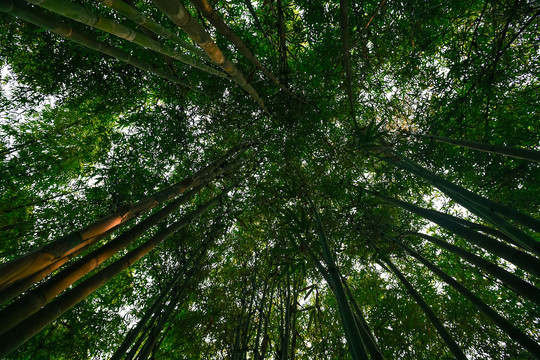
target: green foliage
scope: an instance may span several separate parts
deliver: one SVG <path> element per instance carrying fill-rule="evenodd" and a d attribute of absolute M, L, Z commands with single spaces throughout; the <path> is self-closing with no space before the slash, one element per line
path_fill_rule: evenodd
<path fill-rule="evenodd" d="M 215 223 L 223 225 L 160 334 L 155 359 L 272 359 L 338 359 L 350 357 L 335 296 L 313 258 L 324 261 L 307 195 L 316 204 L 338 272 L 347 283 L 386 359 L 444 359 L 452 356 L 429 320 L 392 273 L 380 265 L 379 252 L 391 259 L 429 305 L 469 358 L 531 359 L 531 355 L 484 316 L 473 305 L 388 239 L 394 237 L 409 245 L 469 289 L 534 340 L 540 338 L 539 308 L 500 282 L 451 253 L 409 233 L 419 231 L 434 234 L 508 270 L 538 287 L 539 279 L 426 220 L 371 196 L 365 189 L 491 226 L 486 220 L 475 217 L 426 182 L 384 160 L 392 149 L 455 184 L 540 219 L 540 167 L 537 163 L 471 150 L 409 135 L 424 134 L 538 150 L 540 139 L 538 90 L 540 66 L 538 5 L 533 2 L 387 1 L 375 13 L 380 1 L 351 2 L 349 12 L 353 89 L 358 129 L 351 123 L 341 51 L 339 1 L 282 0 L 287 53 L 281 53 L 277 0 L 252 1 L 253 14 L 244 1 L 214 1 L 211 5 L 251 50 L 298 98 L 288 95 L 254 67 L 185 2 L 188 8 L 263 99 L 271 114 L 266 116 L 235 82 L 212 76 L 82 25 L 72 25 L 203 90 L 203 94 L 190 91 L 3 13 L 0 17 L 0 57 L 3 68 L 0 110 L 0 261 L 6 262 L 185 178 L 239 144 L 253 144 L 240 154 L 244 165 L 212 183 L 176 212 L 131 245 L 130 250 L 232 184 L 239 183 L 224 200 L 46 328 L 10 356 L 14 359 L 97 359 L 110 357 L 191 253 L 208 237 Z M 145 14 L 185 39 L 189 39 L 149 2 L 133 2 Z M 80 1 L 82 5 L 138 31 L 137 25 L 103 6 Z M 538 240 L 538 233 L 519 227 Z M 119 252 L 104 265 L 122 257 Z M 172 41 L 156 38 L 173 47 Z"/>

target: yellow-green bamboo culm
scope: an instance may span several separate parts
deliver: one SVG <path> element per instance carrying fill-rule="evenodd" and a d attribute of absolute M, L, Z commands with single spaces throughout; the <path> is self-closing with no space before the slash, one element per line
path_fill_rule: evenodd
<path fill-rule="evenodd" d="M 109 7 L 133 21 L 139 25 L 145 28 L 159 36 L 174 42 L 183 48 L 190 51 L 206 60 L 210 60 L 210 58 L 201 50 L 185 41 L 177 35 L 146 16 L 135 7 L 121 0 L 99 0 L 104 5 Z"/>
<path fill-rule="evenodd" d="M 140 46 L 178 60 L 188 65 L 213 75 L 224 78 L 228 77 L 225 73 L 198 62 L 192 58 L 171 47 L 150 38 L 145 35 L 125 26 L 91 11 L 82 6 L 67 0 L 26 0 L 26 1 L 71 19 L 106 32 L 118 37 L 132 42 Z"/>
<path fill-rule="evenodd" d="M 39 311 L 13 328 L 5 334 L 0 335 L 0 358 L 4 358 L 39 332 L 57 318 L 105 284 L 121 272 L 146 255 L 171 235 L 189 224 L 200 215 L 205 212 L 227 194 L 228 190 L 224 190 L 221 194 L 197 208 L 195 211 L 177 221 L 153 236 L 148 240 L 131 251 L 127 254 L 76 286 L 58 297 Z"/>
<path fill-rule="evenodd" d="M 208 54 L 211 59 L 234 79 L 258 104 L 264 111 L 269 113 L 262 99 L 251 85 L 247 81 L 244 76 L 228 58 L 223 53 L 211 38 L 204 28 L 195 20 L 184 6 L 177 0 L 153 0 L 154 4 L 177 25 L 183 30 Z"/>
<path fill-rule="evenodd" d="M 237 34 L 229 27 L 226 24 L 223 20 L 214 10 L 207 0 L 190 0 L 193 5 L 206 17 L 221 35 L 228 39 L 231 43 L 235 45 L 242 55 L 267 76 L 271 80 L 277 85 L 281 87 L 281 84 L 275 75 L 264 67 L 262 63 L 254 55 Z"/>
<path fill-rule="evenodd" d="M 75 231 L 50 243 L 42 248 L 0 265 L 0 290 L 39 272 L 62 258 L 93 242 L 105 233 L 125 224 L 131 219 L 147 211 L 164 202 L 172 199 L 186 191 L 204 182 L 206 178 L 220 176 L 224 171 L 223 167 L 227 160 L 237 152 L 240 148 L 235 148 L 189 177 L 153 195 L 134 203 L 123 206 L 115 212 L 92 223 L 84 228 Z M 0 0 L 0 5 L 4 2 L 9 0 Z"/>
<path fill-rule="evenodd" d="M 108 55 L 142 70 L 180 85 L 195 91 L 202 93 L 199 89 L 186 82 L 181 80 L 174 76 L 130 55 L 122 50 L 99 41 L 93 36 L 86 34 L 55 18 L 38 9 L 29 6 L 20 0 L 0 0 L 0 11 L 4 12 L 65 37 L 81 45 Z"/>

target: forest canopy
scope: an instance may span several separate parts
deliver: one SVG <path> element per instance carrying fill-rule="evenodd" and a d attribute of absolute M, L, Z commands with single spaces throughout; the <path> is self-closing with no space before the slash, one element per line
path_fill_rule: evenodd
<path fill-rule="evenodd" d="M 505 1 L 379 0 L 373 1 L 245 0 L 0 0 L 0 358 L 21 359 L 531 359 L 540 357 L 540 2 L 521 0 Z"/>

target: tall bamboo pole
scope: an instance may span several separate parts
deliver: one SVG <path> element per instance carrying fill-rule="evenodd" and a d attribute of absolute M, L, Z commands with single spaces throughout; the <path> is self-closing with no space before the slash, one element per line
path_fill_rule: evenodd
<path fill-rule="evenodd" d="M 2 334 L 37 311 L 59 294 L 85 275 L 95 269 L 104 262 L 121 250 L 127 247 L 152 227 L 170 214 L 182 204 L 194 197 L 200 190 L 203 186 L 198 186 L 175 200 L 159 211 L 148 217 L 129 230 L 120 235 L 113 240 L 80 259 L 32 291 L 0 311 L 0 318 L 4 319 L 0 325 L 0 334 Z"/>
<path fill-rule="evenodd" d="M 262 64 L 259 60 L 250 50 L 237 34 L 230 28 L 212 7 L 208 0 L 190 0 L 191 3 L 208 19 L 218 32 L 226 38 L 233 44 L 234 44 L 241 54 L 257 68 L 263 72 L 267 77 L 289 95 L 305 103 L 305 101 L 291 92 L 285 85 L 281 83 L 275 75 Z"/>
<path fill-rule="evenodd" d="M 226 74 L 196 61 L 196 60 L 169 46 L 158 42 L 141 33 L 131 29 L 119 23 L 104 17 L 89 10 L 80 5 L 67 0 L 26 0 L 26 1 L 66 17 L 84 24 L 101 30 L 123 39 L 130 41 L 142 47 L 170 57 L 180 61 L 188 65 L 213 75 L 226 78 Z"/>
<path fill-rule="evenodd" d="M 459 346 L 448 332 L 431 308 L 425 301 L 415 288 L 411 284 L 407 279 L 389 259 L 381 254 L 380 257 L 381 261 L 387 265 L 398 278 L 411 296 L 424 312 L 431 322 L 440 336 L 456 359 L 467 360 L 467 358 Z"/>
<path fill-rule="evenodd" d="M 327 265 L 330 283 L 338 304 L 339 312 L 344 329 L 345 334 L 349 347 L 353 359 L 369 359 L 366 348 L 359 330 L 356 325 L 352 311 L 348 303 L 346 295 L 341 282 L 339 273 L 331 252 L 324 229 L 317 210 L 310 198 L 309 200 L 316 226 L 316 229 L 322 249 L 324 258 Z"/>
<path fill-rule="evenodd" d="M 153 0 L 154 4 L 177 25 L 183 30 L 208 54 L 211 59 L 234 79 L 259 105 L 264 111 L 269 113 L 263 101 L 253 87 L 247 81 L 244 76 L 229 59 L 225 56 L 202 26 L 194 19 L 186 8 L 177 0 Z"/>
<path fill-rule="evenodd" d="M 188 43 L 174 33 L 146 16 L 135 7 L 121 0 L 98 0 L 104 5 L 113 9 L 117 12 L 125 16 L 139 25 L 159 36 L 172 41 L 184 48 L 196 54 L 204 59 L 210 59 L 207 55 L 196 47 Z"/>
<path fill-rule="evenodd" d="M 126 204 L 113 213 L 96 221 L 82 229 L 73 232 L 52 242 L 42 248 L 11 261 L 0 265 L 0 289 L 36 273 L 60 259 L 89 244 L 93 243 L 103 234 L 124 224 L 129 220 L 163 203 L 204 182 L 204 177 L 219 177 L 223 172 L 222 166 L 229 156 L 233 155 L 241 148 L 233 148 L 225 155 L 181 181 L 165 189 L 134 204 Z M 11 0 L 0 0 L 0 4 L 5 1 Z"/>
<path fill-rule="evenodd" d="M 226 195 L 227 189 L 218 196 L 202 205 L 193 212 L 167 227 L 139 246 L 121 258 L 84 281 L 72 289 L 59 296 L 56 300 L 48 304 L 39 311 L 16 326 L 6 333 L 0 336 L 0 357 L 6 356 L 23 344 L 49 324 L 79 302 L 87 297 L 102 286 L 118 274 L 146 255 L 171 235 L 189 224 L 195 219 L 219 201 L 222 197 Z"/>
<path fill-rule="evenodd" d="M 518 222 L 528 227 L 533 230 L 540 232 L 540 221 L 527 214 L 524 214 L 512 208 L 502 204 L 494 202 L 440 177 L 428 170 L 420 166 L 411 160 L 395 152 L 391 152 L 384 159 L 398 166 L 403 168 L 424 179 L 438 188 L 444 193 L 453 199 L 457 195 L 461 197 L 455 201 L 461 203 L 463 199 L 467 199 L 467 203 L 462 204 L 474 213 L 477 213 L 480 207 L 487 213 L 505 216 Z M 529 240 L 525 240 L 528 246 L 533 246 L 540 255 L 540 242 L 536 241 L 537 244 L 529 244 Z M 492 218 L 487 220 L 497 227 L 501 225 Z M 471 202 L 478 206 L 470 206 Z M 499 230 L 506 232 L 504 228 Z M 508 235 L 513 237 L 513 233 Z"/>
<path fill-rule="evenodd" d="M 492 263 L 480 257 L 461 248 L 444 241 L 436 237 L 421 233 L 412 233 L 415 235 L 431 242 L 438 246 L 451 252 L 459 256 L 468 262 L 500 280 L 506 285 L 525 297 L 539 305 L 540 305 L 540 289 L 525 281 L 515 275 Z"/>
<path fill-rule="evenodd" d="M 508 146 L 491 144 L 487 143 L 473 141 L 461 140 L 430 135 L 414 134 L 409 134 L 418 137 L 433 140 L 440 142 L 463 147 L 484 152 L 502 155 L 535 162 L 540 162 L 540 151 Z"/>
<path fill-rule="evenodd" d="M 410 204 L 406 202 L 389 197 L 382 194 L 363 190 L 391 204 L 393 204 L 418 215 L 437 224 L 446 229 L 485 249 L 495 255 L 505 259 L 514 264 L 519 268 L 536 276 L 540 276 L 540 260 L 535 257 L 473 230 L 460 225 L 460 224 L 452 221 L 447 217 L 441 216 L 435 211 L 426 209 Z"/>
<path fill-rule="evenodd" d="M 451 286 L 468 300 L 482 313 L 502 330 L 511 338 L 517 342 L 534 356 L 540 355 L 540 345 L 520 330 L 513 324 L 494 310 L 464 286 L 412 249 L 401 242 L 393 239 L 396 243 L 412 256 L 434 273 L 442 280 Z"/>
<path fill-rule="evenodd" d="M 65 37 L 81 45 L 108 55 L 142 70 L 190 89 L 194 91 L 200 92 L 200 90 L 186 82 L 181 80 L 174 76 L 132 56 L 122 50 L 99 41 L 92 35 L 86 34 L 55 18 L 37 9 L 30 7 L 22 2 L 22 0 L 0 0 L 0 11 L 7 13 L 43 28 Z"/>

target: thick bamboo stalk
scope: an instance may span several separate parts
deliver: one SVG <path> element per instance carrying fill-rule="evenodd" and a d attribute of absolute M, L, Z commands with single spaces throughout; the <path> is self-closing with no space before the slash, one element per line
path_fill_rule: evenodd
<path fill-rule="evenodd" d="M 431 242 L 442 248 L 447 250 L 459 256 L 470 263 L 483 270 L 487 273 L 497 278 L 509 287 L 513 289 L 520 294 L 539 305 L 540 305 L 540 289 L 532 285 L 515 275 L 492 263 L 484 259 L 461 248 L 446 242 L 438 238 L 422 233 L 415 233 L 413 234 Z"/>
<path fill-rule="evenodd" d="M 108 55 L 142 70 L 190 89 L 194 91 L 201 92 L 200 90 L 186 82 L 179 79 L 164 71 L 160 70 L 145 62 L 140 60 L 117 48 L 98 41 L 95 37 L 73 28 L 68 24 L 58 20 L 51 16 L 37 9 L 30 7 L 19 0 L 0 0 L 0 11 L 5 12 L 9 14 L 65 37 L 81 45 Z"/>
<path fill-rule="evenodd" d="M 322 249 L 324 258 L 327 265 L 328 277 L 338 305 L 340 317 L 343 325 L 345 334 L 349 347 L 353 359 L 369 359 L 366 348 L 359 330 L 356 325 L 353 314 L 346 297 L 337 267 L 334 260 L 317 210 L 310 198 L 309 200 L 316 226 L 317 232 Z"/>
<path fill-rule="evenodd" d="M 58 269 L 72 259 L 84 252 L 90 245 L 90 244 L 54 262 L 50 265 L 37 272 L 32 275 L 12 284 L 0 291 L 0 305 L 6 303 L 13 298 L 19 295 L 46 277 L 54 271 Z M 100 236 L 100 239 L 106 238 L 115 230 L 111 230 Z"/>
<path fill-rule="evenodd" d="M 467 358 L 457 343 L 446 329 L 430 307 L 407 279 L 391 261 L 385 256 L 381 255 L 381 259 L 392 271 L 398 278 L 411 296 L 422 309 L 433 325 L 440 336 L 456 359 L 467 360 Z"/>
<path fill-rule="evenodd" d="M 439 189 L 449 197 L 469 210 L 489 222 L 516 242 L 522 247 L 540 255 L 540 242 L 508 222 L 503 218 L 489 206 L 495 204 L 512 210 L 523 218 L 531 220 L 534 225 L 535 219 L 527 215 L 518 212 L 503 205 L 492 202 L 465 189 L 439 177 L 433 173 L 421 167 L 405 157 L 397 155 L 402 161 L 394 159 L 387 159 L 398 166 L 416 175 L 421 177 Z M 519 219 L 514 217 L 515 220 Z"/>
<path fill-rule="evenodd" d="M 159 36 L 172 41 L 184 48 L 196 54 L 204 59 L 210 59 L 207 55 L 196 47 L 186 42 L 180 37 L 151 19 L 147 17 L 136 8 L 121 0 L 100 0 L 101 3 L 113 9 L 117 12 L 125 16 L 139 25 Z"/>
<path fill-rule="evenodd" d="M 153 0 L 154 4 L 177 25 L 183 30 L 208 54 L 211 59 L 234 79 L 259 105 L 264 111 L 268 113 L 263 101 L 253 87 L 247 81 L 244 76 L 228 58 L 222 52 L 201 25 L 195 20 L 184 6 L 177 0 Z"/>
<path fill-rule="evenodd" d="M 454 139 L 430 135 L 412 134 L 411 135 L 453 145 L 455 145 L 471 149 L 489 153 L 502 155 L 535 162 L 540 162 L 540 151 L 532 150 L 509 146 L 497 145 L 487 143 L 472 141 Z"/>
<path fill-rule="evenodd" d="M 133 30 L 121 24 L 93 12 L 87 9 L 82 6 L 67 0 L 26 0 L 26 1 L 66 17 L 84 24 L 101 30 L 123 39 L 133 42 L 142 47 L 170 57 L 210 74 L 224 78 L 228 77 L 225 73 L 198 62 L 192 58 L 169 46 L 158 42 L 141 33 Z"/>
<path fill-rule="evenodd" d="M 125 205 L 113 213 L 96 221 L 82 229 L 76 231 L 56 240 L 40 249 L 0 265 L 0 289 L 4 288 L 13 283 L 30 276 L 82 247 L 92 243 L 101 235 L 124 224 L 129 220 L 163 203 L 204 182 L 204 177 L 220 176 L 223 172 L 222 166 L 228 157 L 234 155 L 240 148 L 231 150 L 224 156 L 198 171 L 190 177 L 136 203 Z M 0 0 L 0 4 L 5 1 L 11 0 Z"/>
<path fill-rule="evenodd" d="M 72 289 L 59 296 L 56 300 L 48 304 L 39 311 L 16 326 L 6 333 L 0 336 L 0 357 L 6 356 L 23 344 L 57 318 L 105 284 L 118 274 L 146 255 L 170 236 L 179 230 L 186 226 L 220 200 L 228 191 L 223 191 L 220 195 L 202 205 L 195 211 L 184 217 L 158 233 L 148 240 L 121 258 L 84 281 Z"/>
<path fill-rule="evenodd" d="M 458 223 L 463 226 L 470 229 L 479 231 L 496 237 L 507 242 L 517 246 L 521 246 L 517 243 L 514 240 L 504 233 L 494 228 L 484 225 L 476 223 L 451 215 L 433 210 L 441 216 Z"/>
<path fill-rule="evenodd" d="M 522 248 L 533 252 L 540 256 L 540 242 L 520 229 L 513 225 L 497 214 L 489 211 L 489 210 L 482 207 L 473 202 L 467 197 L 466 197 L 461 194 L 455 194 L 454 192 L 452 199 L 466 207 L 472 212 L 481 217 L 495 226 L 512 240 L 511 242 Z"/>
<path fill-rule="evenodd" d="M 412 212 L 445 228 L 450 231 L 483 248 L 495 255 L 507 260 L 515 265 L 519 268 L 536 276 L 540 277 L 540 260 L 528 254 L 496 240 L 487 236 L 465 227 L 457 223 L 452 221 L 448 218 L 440 215 L 435 211 L 426 209 L 374 192 L 363 190 L 387 202 L 398 206 L 404 209 Z"/>
<path fill-rule="evenodd" d="M 434 273 L 442 280 L 464 296 L 468 300 L 482 313 L 502 330 L 511 338 L 517 342 L 534 356 L 540 355 L 540 345 L 520 330 L 513 324 L 494 310 L 464 286 L 460 283 L 433 264 L 411 248 L 400 242 L 395 239 L 392 239 L 407 252 Z"/>
<path fill-rule="evenodd" d="M 41 285 L 31 292 L 0 311 L 0 316 L 3 320 L 0 326 L 0 334 L 4 333 L 14 326 L 33 314 L 59 294 L 85 275 L 95 269 L 104 262 L 121 250 L 127 247 L 152 227 L 175 210 L 182 204 L 194 197 L 200 190 L 203 186 L 198 186 L 172 202 L 162 209 L 139 223 L 129 230 L 120 235 L 113 240 L 80 259 L 70 266 Z"/>

